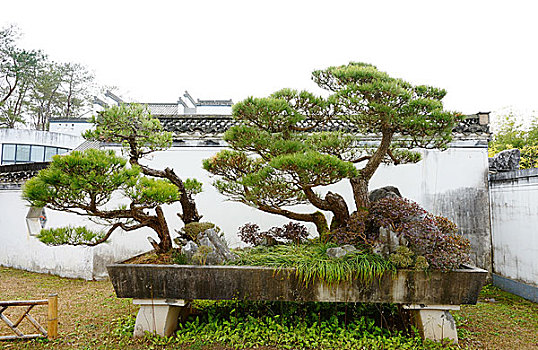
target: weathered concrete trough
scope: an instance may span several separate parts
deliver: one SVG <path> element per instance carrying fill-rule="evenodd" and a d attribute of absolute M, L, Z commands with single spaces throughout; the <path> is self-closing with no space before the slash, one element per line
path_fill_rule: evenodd
<path fill-rule="evenodd" d="M 150 331 L 165 335 L 171 334 L 177 327 L 177 320 L 180 312 L 189 305 L 183 301 L 196 299 L 219 300 L 247 300 L 390 303 L 402 304 L 415 315 L 415 320 L 424 337 L 437 340 L 449 338 L 458 341 L 454 321 L 448 310 L 457 310 L 461 304 L 475 304 L 486 277 L 488 271 L 470 267 L 447 272 L 436 271 L 424 272 L 408 270 L 399 270 L 395 273 L 388 273 L 367 283 L 357 280 L 328 285 L 320 281 L 312 281 L 306 284 L 296 275 L 294 269 L 280 270 L 265 267 L 233 266 L 146 265 L 117 264 L 108 266 L 108 271 L 118 298 L 133 298 L 135 303 L 142 305 L 137 318 L 135 336 L 143 335 L 144 331 Z M 147 323 L 142 320 L 152 320 L 153 324 Z M 162 320 L 160 324 L 154 320 Z"/>

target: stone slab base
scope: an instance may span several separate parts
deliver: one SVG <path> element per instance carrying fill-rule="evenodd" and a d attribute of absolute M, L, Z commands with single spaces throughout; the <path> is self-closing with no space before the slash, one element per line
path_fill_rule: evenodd
<path fill-rule="evenodd" d="M 460 306 L 452 305 L 403 305 L 404 309 L 409 309 L 411 313 L 412 321 L 419 331 L 423 339 L 429 339 L 435 341 L 440 341 L 447 338 L 456 344 L 458 343 L 458 338 L 455 320 L 450 313 L 451 310 L 459 310 Z"/>
<path fill-rule="evenodd" d="M 133 303 L 141 306 L 137 315 L 133 337 L 134 335 L 135 338 L 144 336 L 146 332 L 152 333 L 162 336 L 170 336 L 178 329 L 178 320 L 184 310 L 189 308 L 188 303 L 182 300 L 173 300 L 159 299 L 155 300 L 143 299 L 134 299 Z"/>

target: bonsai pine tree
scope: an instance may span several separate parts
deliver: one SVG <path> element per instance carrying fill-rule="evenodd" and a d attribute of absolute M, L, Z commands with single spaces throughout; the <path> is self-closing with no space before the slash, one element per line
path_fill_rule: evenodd
<path fill-rule="evenodd" d="M 354 197 L 355 206 L 360 210 L 368 207 L 368 183 L 382 162 L 396 164 L 419 161 L 420 155 L 410 150 L 417 147 L 444 148 L 450 140 L 454 124 L 460 117 L 457 113 L 445 111 L 441 101 L 446 93 L 443 89 L 422 85 L 416 86 L 380 71 L 370 64 L 352 63 L 313 72 L 313 81 L 331 93 L 328 98 L 319 97 L 305 91 L 300 92 L 288 89 L 281 90 L 265 98 L 248 98 L 233 107 L 233 116 L 240 123 L 229 129 L 224 137 L 232 149 L 222 151 L 212 158 L 204 161 L 204 168 L 217 177 L 214 186 L 232 200 L 242 202 L 266 212 L 284 216 L 290 219 L 314 223 L 319 234 L 323 236 L 331 230 L 349 228 L 353 221 L 365 216 L 360 213 L 353 215 L 343 197 L 330 191 L 321 192 L 326 186 L 345 180 L 349 181 Z M 298 204 L 312 204 L 316 209 L 309 213 L 294 211 L 290 207 Z M 375 134 L 379 142 L 362 143 L 361 136 Z M 330 226 L 324 212 L 331 212 L 333 216 Z"/>
<path fill-rule="evenodd" d="M 99 219 L 110 225 L 108 232 L 100 235 L 85 234 L 73 240 L 77 230 L 62 231 L 65 236 L 65 241 L 56 243 L 95 245 L 106 241 L 117 228 L 130 231 L 145 227 L 151 228 L 158 236 L 160 242 L 152 242 L 157 253 L 165 253 L 173 247 L 168 227 L 161 205 L 175 203 L 180 197 L 178 190 L 170 181 L 145 177 L 138 166 L 126 167 L 127 160 L 115 155 L 113 151 L 89 149 L 83 152 L 75 151 L 67 155 L 54 157 L 49 167 L 39 172 L 37 176 L 27 181 L 23 189 L 23 196 L 32 206 L 44 207 Z M 119 206 L 112 207 L 111 198 L 117 198 L 119 194 L 123 200 Z"/>
<path fill-rule="evenodd" d="M 172 146 L 172 134 L 163 130 L 159 120 L 151 115 L 144 106 L 136 104 L 122 104 L 122 105 L 109 107 L 92 118 L 95 128 L 86 132 L 83 136 L 89 140 L 104 141 L 121 144 L 124 152 L 128 157 L 131 165 L 139 167 L 140 171 L 145 175 L 169 180 L 173 184 L 178 188 L 180 197 L 179 201 L 182 207 L 182 213 L 177 213 L 184 223 L 199 222 L 202 216 L 198 214 L 197 208 L 193 196 L 201 191 L 201 183 L 194 179 L 187 179 L 183 181 L 170 167 L 163 170 L 154 169 L 140 163 L 144 156 L 156 151 L 165 150 Z"/>

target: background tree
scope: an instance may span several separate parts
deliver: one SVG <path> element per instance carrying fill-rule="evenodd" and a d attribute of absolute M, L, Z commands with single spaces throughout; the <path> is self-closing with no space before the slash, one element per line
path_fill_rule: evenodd
<path fill-rule="evenodd" d="M 60 66 L 53 62 L 42 62 L 37 69 L 37 73 L 34 79 L 28 102 L 29 105 L 30 117 L 33 127 L 37 130 L 48 130 L 49 120 L 53 117 L 60 116 L 63 97 L 61 89 L 62 79 L 62 72 Z"/>
<path fill-rule="evenodd" d="M 32 85 L 28 101 L 30 114 L 33 126 L 38 130 L 48 130 L 48 125 L 51 118 L 56 117 L 61 117 L 68 118 L 77 117 L 84 113 L 84 109 L 90 105 L 90 93 L 94 77 L 85 67 L 79 64 L 67 63 L 62 64 L 48 61 L 44 61 L 39 66 Z"/>
<path fill-rule="evenodd" d="M 140 167 L 126 167 L 126 160 L 115 155 L 113 151 L 89 149 L 83 152 L 75 151 L 67 155 L 54 157 L 49 167 L 39 172 L 37 176 L 27 181 L 23 188 L 23 196 L 32 206 L 49 208 L 81 215 L 86 215 L 103 220 L 110 225 L 109 230 L 98 238 L 90 241 L 76 240 L 66 237 L 63 243 L 95 245 L 106 241 L 117 228 L 130 231 L 144 227 L 148 227 L 155 231 L 160 241 L 152 243 L 158 253 L 165 253 L 173 247 L 168 227 L 161 205 L 173 203 L 179 199 L 178 189 L 167 180 L 153 179 L 142 176 Z M 126 201 L 112 209 L 111 200 L 119 195 Z"/>
<path fill-rule="evenodd" d="M 215 157 L 204 161 L 204 168 L 219 178 L 215 182 L 216 188 L 232 200 L 239 201 L 264 211 L 297 220 L 314 223 L 321 236 L 330 230 L 323 210 L 333 213 L 330 229 L 342 229 L 350 225 L 354 218 L 363 217 L 359 214 L 351 215 L 342 195 L 330 192 L 323 195 L 315 191 L 345 179 L 350 181 L 356 208 L 362 209 L 368 206 L 368 182 L 382 162 L 396 164 L 419 161 L 420 156 L 411 150 L 418 147 L 443 148 L 450 140 L 454 123 L 461 118 L 458 114 L 444 110 L 441 100 L 446 94 L 445 90 L 423 85 L 415 86 L 400 79 L 393 78 L 371 65 L 362 63 L 351 63 L 344 66 L 334 67 L 313 72 L 313 81 L 332 94 L 325 99 L 306 92 L 284 89 L 266 98 L 249 98 L 233 106 L 233 116 L 240 124 L 229 129 L 224 137 L 232 149 L 219 152 Z M 292 211 L 289 206 L 308 203 L 318 209 L 310 213 Z M 361 134 L 373 134 L 381 138 L 378 143 L 361 146 Z M 339 126 L 343 122 L 358 133 L 322 131 Z M 356 164 L 364 165 L 357 169 Z"/>
<path fill-rule="evenodd" d="M 185 224 L 198 221 L 202 218 L 198 213 L 193 196 L 201 191 L 201 183 L 193 179 L 182 180 L 170 167 L 163 170 L 154 169 L 140 163 L 143 157 L 153 152 L 168 149 L 172 144 L 172 133 L 164 131 L 158 119 L 151 116 L 145 107 L 137 104 L 123 104 L 119 106 L 113 106 L 99 113 L 90 120 L 96 127 L 92 130 L 88 131 L 83 135 L 86 139 L 112 142 L 121 144 L 124 152 L 128 157 L 131 165 L 139 167 L 143 174 L 154 177 L 167 179 L 178 188 L 180 196 L 179 200 L 182 207 L 182 213 L 177 214 Z"/>
<path fill-rule="evenodd" d="M 38 64 L 44 59 L 44 55 L 39 51 L 30 50 L 30 51 L 18 48 L 15 43 L 19 36 L 18 28 L 14 26 L 10 26 L 0 30 L 0 126 L 12 128 L 19 124 L 25 123 L 23 115 L 27 93 L 32 84 Z"/>
<path fill-rule="evenodd" d="M 520 164 L 521 169 L 538 167 L 538 117 L 534 117 L 528 127 L 524 127 L 517 117 L 511 113 L 503 118 L 498 131 L 494 133 L 493 138 L 489 144 L 489 156 L 491 157 L 503 150 L 516 148 L 520 150 L 521 157 Z"/>
<path fill-rule="evenodd" d="M 57 63 L 49 61 L 46 55 L 40 51 L 19 49 L 15 44 L 19 36 L 17 27 L 10 26 L 0 30 L 0 125 L 5 127 L 12 128 L 19 124 L 28 123 L 37 130 L 47 130 L 49 121 L 53 117 L 79 117 L 90 104 L 90 92 L 93 88 L 93 76 L 85 66 L 73 63 Z"/>
<path fill-rule="evenodd" d="M 61 117 L 70 118 L 80 116 L 85 108 L 89 106 L 91 98 L 90 93 L 92 89 L 94 78 L 93 74 L 90 73 L 87 68 L 82 65 L 75 63 L 65 63 L 61 65 L 62 76 L 63 74 L 61 91 L 63 96 Z"/>

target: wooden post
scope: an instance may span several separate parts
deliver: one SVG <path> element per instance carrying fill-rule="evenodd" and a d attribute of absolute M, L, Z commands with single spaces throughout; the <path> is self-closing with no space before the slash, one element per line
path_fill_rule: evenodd
<path fill-rule="evenodd" d="M 58 298 L 57 294 L 50 294 L 48 300 L 48 323 L 47 332 L 48 338 L 53 339 L 58 336 Z"/>

